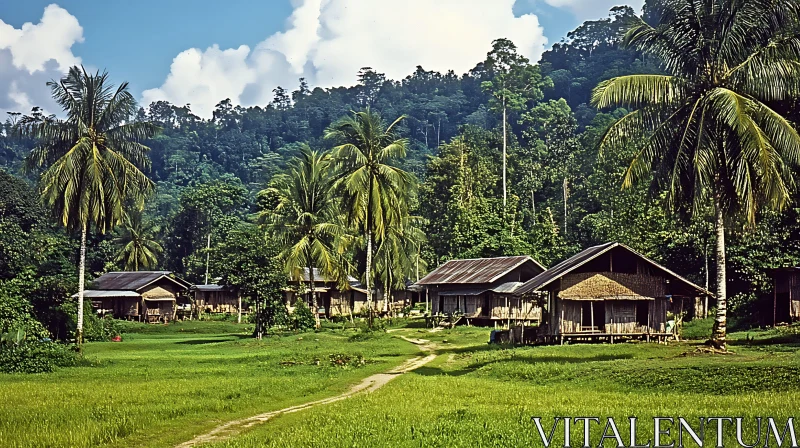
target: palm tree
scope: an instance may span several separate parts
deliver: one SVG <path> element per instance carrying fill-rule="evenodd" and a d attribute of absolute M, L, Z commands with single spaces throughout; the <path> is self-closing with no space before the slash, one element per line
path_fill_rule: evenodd
<path fill-rule="evenodd" d="M 390 223 L 385 236 L 380 242 L 377 249 L 376 269 L 379 273 L 380 278 L 385 290 L 384 311 L 389 311 L 388 307 L 392 290 L 398 290 L 405 289 L 406 281 L 414 276 L 419 281 L 419 268 L 425 269 L 426 263 L 420 259 L 420 247 L 426 239 L 424 233 L 419 226 L 420 218 L 412 216 L 405 216 L 398 222 Z"/>
<path fill-rule="evenodd" d="M 262 211 L 260 215 L 260 220 L 283 248 L 282 255 L 286 262 L 286 268 L 291 278 L 302 281 L 304 270 L 308 271 L 310 288 L 317 328 L 320 326 L 318 311 L 319 305 L 315 287 L 315 268 L 319 268 L 323 275 L 338 277 L 342 269 L 333 242 L 341 233 L 341 228 L 336 223 L 336 206 L 332 192 L 335 179 L 332 177 L 330 155 L 311 150 L 307 145 L 300 150 L 300 156 L 290 161 L 287 172 L 275 178 L 269 187 L 259 193 L 260 198 L 269 201 L 271 197 L 274 205 L 271 209 Z"/>
<path fill-rule="evenodd" d="M 48 82 L 53 97 L 66 115 L 65 119 L 46 118 L 28 120 L 22 127 L 23 132 L 37 139 L 38 143 L 27 158 L 28 169 L 44 168 L 39 182 L 43 200 L 67 229 L 80 231 L 81 239 L 79 270 L 78 310 L 76 339 L 80 347 L 82 342 L 84 283 L 87 229 L 91 226 L 102 234 L 121 222 L 124 216 L 123 206 L 133 200 L 139 207 L 144 197 L 152 191 L 154 185 L 141 170 L 149 166 L 148 148 L 139 142 L 156 134 L 158 128 L 150 123 L 134 121 L 137 109 L 135 100 L 125 82 L 115 88 L 108 80 L 107 72 L 90 74 L 82 67 L 72 67 L 64 79 Z"/>
<path fill-rule="evenodd" d="M 143 221 L 141 213 L 133 212 L 126 215 L 118 237 L 114 240 L 119 249 L 116 261 L 122 263 L 125 270 L 129 270 L 138 271 L 140 268 L 151 269 L 156 266 L 158 256 L 163 252 L 163 248 L 155 239 L 156 229 L 151 222 Z"/>
<path fill-rule="evenodd" d="M 365 278 L 367 293 L 367 307 L 372 311 L 373 293 L 373 243 L 384 238 L 389 222 L 399 222 L 402 217 L 408 215 L 408 195 L 413 183 L 412 175 L 390 164 L 406 156 L 408 140 L 396 137 L 395 128 L 405 117 L 400 117 L 387 127 L 379 115 L 368 108 L 363 111 L 355 112 L 331 125 L 325 133 L 325 138 L 339 143 L 331 152 L 341 176 L 336 185 L 342 190 L 344 205 L 350 223 L 362 233 L 366 240 L 366 267 Z"/>
<path fill-rule="evenodd" d="M 600 147 L 617 148 L 627 144 L 638 145 L 636 154 L 625 174 L 623 188 L 648 178 L 667 191 L 667 207 L 697 213 L 713 205 L 716 226 L 717 308 L 712 342 L 724 349 L 726 333 L 726 272 L 725 239 L 726 226 L 733 218 L 743 218 L 752 225 L 761 206 L 782 209 L 789 201 L 794 182 L 791 169 L 800 163 L 800 136 L 791 124 L 770 105 L 797 96 L 800 82 L 800 39 L 797 32 L 799 3 L 794 0 L 672 0 L 658 2 L 654 16 L 658 18 L 654 27 L 640 20 L 630 27 L 623 44 L 662 61 L 667 75 L 635 75 L 618 77 L 603 82 L 594 90 L 592 101 L 597 107 L 622 106 L 633 110 L 609 129 Z"/>

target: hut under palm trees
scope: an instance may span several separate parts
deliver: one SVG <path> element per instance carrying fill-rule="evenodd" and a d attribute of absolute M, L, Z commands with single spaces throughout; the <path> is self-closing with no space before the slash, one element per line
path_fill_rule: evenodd
<path fill-rule="evenodd" d="M 348 286 L 343 289 L 337 280 L 323 274 L 320 269 L 314 267 L 314 291 L 319 305 L 318 314 L 323 317 L 346 316 L 353 314 L 358 314 L 365 311 L 367 305 L 366 290 L 354 277 L 348 277 Z M 284 301 L 289 310 L 293 310 L 295 302 L 299 298 L 313 310 L 315 305 L 311 289 L 311 278 L 308 267 L 301 271 L 302 278 L 298 280 L 289 280 L 284 293 Z"/>
<path fill-rule="evenodd" d="M 188 292 L 191 286 L 188 282 L 176 277 L 169 271 L 132 271 L 128 272 L 109 272 L 99 277 L 92 283 L 91 288 L 84 292 L 84 297 L 92 302 L 92 306 L 98 314 L 103 316 L 110 315 L 119 319 L 136 320 L 146 322 L 168 322 L 175 319 L 179 303 L 189 303 Z"/>
<path fill-rule="evenodd" d="M 520 298 L 540 296 L 545 304 L 543 324 L 537 332 L 541 342 L 562 342 L 566 340 L 614 340 L 634 338 L 648 340 L 652 338 L 660 341 L 672 336 L 672 328 L 684 317 L 692 317 L 696 304 L 711 296 L 710 292 L 651 260 L 623 244 L 613 242 L 588 248 L 531 279 L 513 293 Z"/>
<path fill-rule="evenodd" d="M 413 285 L 423 290 L 422 294 L 430 301 L 431 314 L 460 315 L 468 324 L 483 325 L 490 325 L 537 322 L 541 317 L 541 310 L 532 296 L 516 296 L 512 294 L 527 281 L 545 271 L 545 267 L 528 255 L 506 257 L 451 260 L 443 264 Z"/>

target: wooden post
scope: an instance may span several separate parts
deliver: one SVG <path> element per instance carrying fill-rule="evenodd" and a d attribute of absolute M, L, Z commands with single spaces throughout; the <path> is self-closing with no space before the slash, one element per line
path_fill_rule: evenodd
<path fill-rule="evenodd" d="M 594 316 L 593 305 L 593 301 L 591 301 L 590 304 L 590 314 L 591 314 L 590 318 L 591 332 L 593 333 L 595 332 L 594 325 Z"/>
<path fill-rule="evenodd" d="M 775 327 L 777 323 L 777 316 L 776 318 L 777 310 L 777 278 L 774 278 L 773 281 L 774 286 L 773 303 L 773 327 Z M 790 303 L 791 305 L 791 301 L 790 299 Z"/>
<path fill-rule="evenodd" d="M 506 296 L 506 307 L 507 319 L 507 323 L 509 330 L 511 327 L 511 320 L 510 305 L 508 296 Z"/>
<path fill-rule="evenodd" d="M 237 293 L 238 299 L 238 312 L 237 323 L 240 324 L 241 324 L 242 312 L 242 298 L 240 293 Z"/>
<path fill-rule="evenodd" d="M 429 295 L 429 288 L 426 287 L 425 290 L 425 298 L 426 308 L 426 312 L 430 314 Z"/>

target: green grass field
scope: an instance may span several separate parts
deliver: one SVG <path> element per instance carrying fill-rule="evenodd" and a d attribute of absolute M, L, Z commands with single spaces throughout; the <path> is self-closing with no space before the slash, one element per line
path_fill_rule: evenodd
<path fill-rule="evenodd" d="M 750 419 L 750 430 L 755 430 L 754 416 L 800 417 L 800 328 L 733 334 L 730 355 L 699 354 L 694 343 L 663 345 L 640 343 L 513 348 L 487 345 L 488 329 L 460 328 L 432 333 L 420 328 L 399 328 L 362 337 L 352 337 L 356 330 L 337 330 L 269 338 L 259 342 L 248 338 L 249 327 L 222 322 L 191 322 L 169 325 L 130 325 L 122 343 L 91 343 L 85 348 L 89 366 L 62 369 L 54 373 L 37 375 L 0 375 L 0 447 L 174 446 L 227 421 L 339 394 L 368 375 L 386 370 L 419 352 L 417 347 L 396 337 L 424 338 L 437 345 L 439 356 L 430 364 L 398 378 L 376 392 L 278 417 L 223 442 L 207 445 L 217 447 L 310 446 L 542 446 L 531 417 L 540 417 L 549 425 L 555 416 L 613 416 L 619 423 L 634 415 L 650 424 L 640 427 L 641 438 L 652 437 L 651 417 L 741 416 Z M 355 360 L 346 367 L 335 367 L 330 356 Z M 582 428 L 572 427 L 573 446 L 581 445 Z M 594 428 L 594 446 L 603 429 Z M 707 431 L 707 438 L 713 446 L 713 431 Z M 623 439 L 627 440 L 627 427 L 621 427 Z"/>
<path fill-rule="evenodd" d="M 144 333 L 125 334 L 123 343 L 88 343 L 85 352 L 90 366 L 66 368 L 50 374 L 28 375 L 0 375 L 0 447 L 15 447 L 171 446 L 227 420 L 301 403 L 335 394 L 373 373 L 387 370 L 419 351 L 412 344 L 388 335 L 351 342 L 348 332 L 329 332 L 275 337 L 256 342 L 240 331 L 245 326 L 216 322 L 189 322 L 170 326 L 150 325 L 128 327 Z M 343 367 L 332 366 L 330 355 L 344 355 L 366 361 Z"/>
<path fill-rule="evenodd" d="M 242 435 L 212 446 L 231 448 L 271 446 L 445 446 L 452 447 L 495 446 L 543 446 L 531 417 L 539 417 L 550 426 L 555 416 L 613 416 L 617 422 L 627 423 L 630 416 L 640 417 L 640 439 L 653 437 L 652 416 L 693 418 L 719 416 L 740 416 L 750 419 L 744 436 L 756 434 L 755 416 L 800 417 L 800 359 L 796 334 L 772 331 L 733 335 L 730 355 L 712 355 L 695 352 L 696 346 L 688 343 L 667 346 L 641 343 L 509 348 L 487 347 L 485 329 L 459 329 L 426 335 L 417 329 L 406 334 L 439 341 L 442 350 L 436 361 L 394 381 L 378 392 L 298 414 L 286 415 Z M 572 426 L 572 446 L 582 446 L 583 426 Z M 715 446 L 715 430 L 709 429 L 706 434 L 707 446 Z M 726 431 L 725 446 L 734 446 L 735 431 Z M 603 428 L 593 428 L 592 444 L 596 447 Z M 563 428 L 555 436 L 556 447 L 563 442 Z M 628 441 L 627 425 L 619 427 L 624 441 Z M 617 446 L 610 439 L 605 446 Z"/>

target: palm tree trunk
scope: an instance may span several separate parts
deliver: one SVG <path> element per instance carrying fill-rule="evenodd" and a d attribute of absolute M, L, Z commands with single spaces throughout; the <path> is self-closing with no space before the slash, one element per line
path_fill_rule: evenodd
<path fill-rule="evenodd" d="M 372 301 L 371 269 L 372 259 L 372 231 L 370 228 L 367 232 L 367 244 L 366 267 L 366 278 L 367 300 L 367 304 L 369 315 L 369 323 L 370 329 L 372 326 L 372 314 L 373 310 Z"/>
<path fill-rule="evenodd" d="M 715 197 L 716 233 L 716 258 L 717 270 L 716 279 L 717 283 L 716 288 L 717 309 L 712 337 L 712 342 L 720 348 L 725 349 L 726 339 L 727 305 L 726 286 L 726 266 L 725 243 L 725 234 L 724 213 L 719 195 L 718 193 Z"/>
<path fill-rule="evenodd" d="M 321 324 L 318 311 L 319 307 L 317 301 L 317 297 L 315 289 L 315 284 L 314 271 L 313 265 L 309 265 L 309 274 L 311 293 L 312 302 L 313 306 L 313 310 L 315 321 L 315 328 L 320 330 Z"/>
<path fill-rule="evenodd" d="M 76 340 L 79 350 L 82 351 L 83 333 L 83 310 L 84 300 L 85 278 L 86 239 L 87 233 L 87 226 L 84 224 L 81 231 L 81 241 L 79 267 L 79 281 L 78 304 L 77 317 Z"/>
<path fill-rule="evenodd" d="M 366 215 L 367 244 L 366 265 L 366 280 L 368 316 L 368 323 L 370 330 L 373 325 L 372 287 L 371 281 L 372 263 L 372 239 L 373 235 L 372 231 L 373 227 L 372 218 L 373 220 L 372 211 L 374 176 L 370 173 L 369 184 L 369 188 Z"/>
<path fill-rule="evenodd" d="M 507 128 L 507 117 L 506 100 L 504 96 L 503 101 L 503 165 L 502 169 L 503 173 L 503 201 L 504 213 L 506 208 L 507 202 Z"/>
<path fill-rule="evenodd" d="M 567 211 L 568 184 L 567 178 L 565 176 L 563 183 L 563 192 L 564 214 L 564 235 L 566 238 L 567 232 L 567 222 L 568 218 Z"/>

